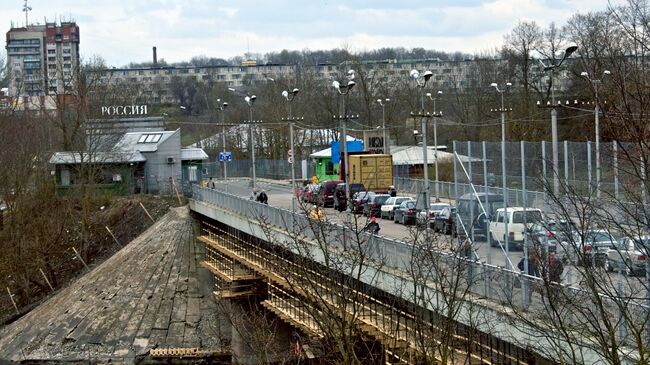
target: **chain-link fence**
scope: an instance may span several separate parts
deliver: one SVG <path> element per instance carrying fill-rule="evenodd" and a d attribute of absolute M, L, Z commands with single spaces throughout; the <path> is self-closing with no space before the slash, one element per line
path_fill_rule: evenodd
<path fill-rule="evenodd" d="M 262 178 L 278 180 L 291 180 L 291 164 L 286 160 L 256 160 L 255 165 L 255 173 L 257 178 Z M 252 165 L 250 160 L 240 160 L 238 161 L 230 161 L 225 163 L 225 172 L 228 178 L 243 177 L 252 177 Z M 208 162 L 202 164 L 203 169 L 202 174 L 203 177 L 224 178 L 224 162 Z M 294 168 L 296 179 L 307 179 L 315 174 L 315 165 L 309 161 L 297 161 Z"/>

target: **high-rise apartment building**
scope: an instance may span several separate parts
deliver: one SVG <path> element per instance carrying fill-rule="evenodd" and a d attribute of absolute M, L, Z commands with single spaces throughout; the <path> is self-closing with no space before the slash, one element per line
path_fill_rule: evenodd
<path fill-rule="evenodd" d="M 51 95 L 64 93 L 74 85 L 74 75 L 79 65 L 79 45 L 80 39 L 79 28 L 75 22 L 63 22 L 58 25 L 54 23 L 47 23 L 43 25 L 28 25 L 27 27 L 11 28 L 6 35 L 7 67 L 9 79 L 9 97 Z"/>

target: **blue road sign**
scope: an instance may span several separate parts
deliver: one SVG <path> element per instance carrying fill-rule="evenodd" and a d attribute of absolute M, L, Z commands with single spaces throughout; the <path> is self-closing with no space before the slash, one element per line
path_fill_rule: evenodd
<path fill-rule="evenodd" d="M 220 162 L 227 161 L 229 162 L 232 161 L 232 152 L 220 152 L 218 158 Z"/>

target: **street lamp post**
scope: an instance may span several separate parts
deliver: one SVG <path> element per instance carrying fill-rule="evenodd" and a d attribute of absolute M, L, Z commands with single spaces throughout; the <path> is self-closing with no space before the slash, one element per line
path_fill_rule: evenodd
<path fill-rule="evenodd" d="M 295 159 L 296 155 L 294 149 L 294 135 L 293 126 L 294 120 L 292 116 L 292 102 L 296 96 L 299 92 L 299 88 L 294 88 L 290 93 L 287 89 L 282 92 L 282 96 L 287 100 L 288 108 L 288 118 L 290 130 L 290 149 L 291 153 L 290 160 L 291 175 L 292 185 L 292 211 L 295 212 L 296 198 L 295 168 Z"/>
<path fill-rule="evenodd" d="M 490 86 L 495 88 L 501 97 L 501 106 L 500 110 L 501 118 L 501 153 L 502 175 L 503 193 L 504 215 L 507 216 L 507 209 L 508 205 L 507 196 L 507 182 L 505 150 L 505 113 L 506 111 L 504 105 L 504 94 L 512 84 L 508 81 L 503 89 L 499 88 L 498 83 L 492 83 Z M 508 224 L 508 219 L 504 219 L 505 225 L 504 229 L 506 233 L 504 236 L 505 252 L 506 257 L 505 261 L 506 269 L 509 269 L 509 245 Z M 490 236 L 486 238 L 490 241 Z"/>
<path fill-rule="evenodd" d="M 586 71 L 580 74 L 592 83 L 594 89 L 595 97 L 594 117 L 595 121 L 595 142 L 596 164 L 596 190 L 597 198 L 600 198 L 601 194 L 601 185 L 600 181 L 601 177 L 600 156 L 600 144 L 599 121 L 599 116 L 600 112 L 599 107 L 598 88 L 598 84 L 603 81 L 600 79 L 591 79 Z M 603 77 L 612 73 L 608 70 L 603 71 Z"/>
<path fill-rule="evenodd" d="M 386 103 L 390 102 L 390 98 L 385 98 L 382 102 L 382 99 L 377 99 L 377 103 L 382 107 L 382 127 L 383 135 L 384 153 L 386 154 L 390 154 L 390 150 L 387 138 L 386 128 L 385 121 L 385 109 Z"/>
<path fill-rule="evenodd" d="M 249 132 L 251 135 L 250 139 L 251 143 L 250 149 L 252 169 L 252 185 L 253 191 L 256 187 L 256 181 L 255 158 L 255 140 L 253 128 L 253 117 L 252 115 L 253 105 L 256 100 L 256 96 L 254 95 L 250 96 L 246 95 L 244 99 L 249 109 Z"/>
<path fill-rule="evenodd" d="M 438 146 L 437 141 L 437 118 L 442 116 L 442 112 L 440 110 L 439 114 L 436 110 L 436 101 L 442 96 L 443 92 L 439 90 L 436 97 L 434 98 L 431 93 L 426 93 L 426 95 L 429 99 L 433 101 L 433 105 L 434 137 L 434 143 L 435 147 L 434 152 L 435 161 L 434 159 L 435 167 L 435 186 L 436 202 L 440 202 L 439 195 L 439 184 L 438 163 L 438 159 L 437 150 Z"/>
<path fill-rule="evenodd" d="M 424 198 L 424 209 L 428 209 L 429 205 L 429 190 L 428 167 L 427 144 L 427 135 L 426 120 L 427 114 L 425 114 L 424 99 L 425 94 L 424 89 L 428 81 L 434 74 L 430 71 L 425 71 L 423 76 L 421 78 L 419 71 L 413 69 L 410 73 L 410 77 L 415 80 L 417 86 L 421 92 L 421 113 L 417 114 L 411 114 L 414 116 L 419 116 L 421 119 L 423 154 L 423 160 Z"/>
<path fill-rule="evenodd" d="M 223 164 L 223 171 L 224 183 L 228 182 L 227 181 L 227 162 L 225 158 L 226 148 L 226 144 L 225 121 L 225 111 L 228 105 L 228 102 L 223 102 L 218 108 L 220 112 L 220 116 L 222 127 L 222 150 L 224 157 L 222 162 Z M 217 99 L 218 104 L 222 100 Z"/>
<path fill-rule="evenodd" d="M 349 204 L 350 200 L 349 177 L 349 168 L 347 158 L 347 135 L 346 122 L 347 118 L 345 106 L 345 98 L 356 84 L 353 80 L 355 75 L 354 70 L 349 70 L 346 76 L 348 81 L 344 86 L 338 81 L 333 81 L 332 85 L 337 91 L 341 99 L 341 112 L 338 119 L 342 122 L 342 135 L 343 153 L 344 177 L 346 200 Z"/>
<path fill-rule="evenodd" d="M 557 123 L 557 111 L 555 108 L 555 101 L 553 79 L 553 75 L 555 68 L 557 68 L 574 52 L 579 48 L 574 45 L 566 49 L 562 58 L 558 64 L 554 63 L 548 66 L 544 65 L 544 71 L 550 71 L 550 85 L 552 100 L 551 118 L 552 124 L 552 144 L 553 166 L 554 193 L 557 198 L 559 195 L 559 169 L 558 146 Z"/>

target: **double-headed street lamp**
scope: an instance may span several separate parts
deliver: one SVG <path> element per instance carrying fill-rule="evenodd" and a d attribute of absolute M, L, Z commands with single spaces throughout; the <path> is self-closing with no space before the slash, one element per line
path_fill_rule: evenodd
<path fill-rule="evenodd" d="M 426 93 L 426 95 L 429 99 L 433 101 L 434 138 L 434 143 L 435 147 L 434 152 L 435 161 L 434 159 L 435 167 L 435 186 L 436 202 L 440 202 L 439 195 L 439 185 L 438 162 L 438 158 L 437 151 L 438 147 L 437 140 L 437 118 L 442 116 L 442 112 L 436 112 L 436 101 L 442 96 L 443 92 L 439 90 L 436 97 L 434 98 L 431 93 Z"/>
<path fill-rule="evenodd" d="M 255 103 L 257 97 L 254 95 L 249 95 L 244 95 L 244 100 L 247 105 L 249 109 L 249 120 L 250 146 L 250 156 L 252 168 L 251 171 L 251 176 L 252 178 L 251 185 L 254 190 L 256 186 L 255 154 L 254 148 L 255 144 L 255 140 L 253 130 L 253 116 L 252 112 L 253 108 L 253 104 Z M 241 96 L 244 94 L 240 92 L 233 88 L 228 88 L 228 90 Z"/>
<path fill-rule="evenodd" d="M 559 63 L 554 63 L 548 66 L 542 64 L 544 67 L 544 71 L 550 71 L 550 85 L 552 100 L 551 120 L 552 122 L 552 142 L 553 168 L 554 194 L 557 198 L 559 195 L 559 168 L 558 147 L 557 116 L 557 112 L 555 108 L 555 101 L 553 79 L 554 70 L 560 66 L 568 57 L 578 49 L 578 47 L 574 45 L 566 49 L 562 58 Z"/>
<path fill-rule="evenodd" d="M 594 89 L 595 99 L 594 115 L 595 121 L 595 139 L 596 161 L 596 190 L 597 198 L 600 198 L 601 192 L 601 185 L 600 180 L 601 176 L 600 157 L 600 144 L 599 121 L 599 112 L 600 114 L 599 106 L 598 89 L 598 85 L 603 81 L 600 79 L 590 79 L 588 72 L 582 72 L 581 75 L 591 82 Z M 603 77 L 611 74 L 610 70 L 604 70 Z"/>
<path fill-rule="evenodd" d="M 428 209 L 429 205 L 429 190 L 428 167 L 427 144 L 427 137 L 426 118 L 430 116 L 425 112 L 424 99 L 425 94 L 424 89 L 429 79 L 433 76 L 432 72 L 428 70 L 424 72 L 424 75 L 420 76 L 420 72 L 414 69 L 410 73 L 410 77 L 415 80 L 417 86 L 421 92 L 421 112 L 418 114 L 411 113 L 415 117 L 420 117 L 421 121 L 423 153 L 423 161 L 424 197 L 424 202 L 423 209 Z"/>
<path fill-rule="evenodd" d="M 380 99 L 377 99 L 377 103 L 382 107 L 382 121 L 383 141 L 384 153 L 389 154 L 390 152 L 387 137 L 385 121 L 385 109 L 386 103 L 390 102 L 390 98 L 385 98 L 383 101 L 380 97 Z"/>
<path fill-rule="evenodd" d="M 296 191 L 295 176 L 295 161 L 296 155 L 294 149 L 294 137 L 293 124 L 294 120 L 292 116 L 292 102 L 296 96 L 299 92 L 299 88 L 292 88 L 294 89 L 290 92 L 287 90 L 282 91 L 282 96 L 287 100 L 288 108 L 288 116 L 287 120 L 289 121 L 290 132 L 289 136 L 290 142 L 290 166 L 291 170 L 292 190 L 292 211 L 295 212 Z"/>
<path fill-rule="evenodd" d="M 505 154 L 506 156 L 505 145 L 505 114 L 506 110 L 504 104 L 504 94 L 512 84 L 508 81 L 503 88 L 499 88 L 498 83 L 493 83 L 489 86 L 494 87 L 501 97 L 501 108 L 499 109 L 501 116 L 501 154 L 502 174 L 503 196 L 503 201 L 504 209 L 507 209 L 508 205 L 507 196 L 507 186 L 506 161 Z M 504 238 L 505 249 L 506 261 L 505 259 L 506 268 L 509 268 L 509 235 L 505 233 Z M 505 223 L 505 232 L 508 232 L 508 221 L 506 218 Z"/>
<path fill-rule="evenodd" d="M 349 176 L 349 168 L 347 158 L 348 157 L 347 150 L 347 135 L 346 122 L 347 118 L 345 106 L 345 98 L 356 84 L 353 80 L 355 76 L 354 70 L 349 70 L 346 76 L 348 80 L 346 84 L 342 86 L 339 81 L 333 81 L 332 85 L 337 91 L 340 97 L 341 103 L 341 111 L 337 119 L 339 119 L 342 124 L 342 132 L 343 136 L 340 139 L 343 146 L 343 161 L 339 161 L 344 165 L 344 176 L 346 200 L 348 202 L 350 201 Z"/>
<path fill-rule="evenodd" d="M 225 121 L 225 111 L 228 106 L 228 102 L 224 102 L 218 105 L 218 109 L 220 112 L 220 116 L 222 127 L 222 151 L 224 156 L 222 161 L 223 165 L 223 171 L 224 183 L 227 179 L 227 162 L 225 158 L 226 148 L 226 144 Z M 221 99 L 217 99 L 217 103 L 221 103 Z"/>

